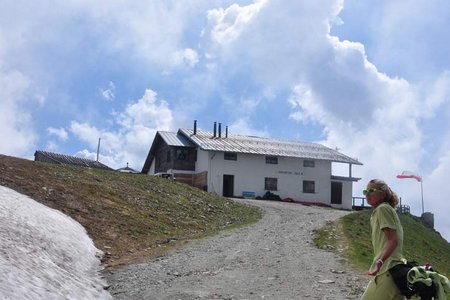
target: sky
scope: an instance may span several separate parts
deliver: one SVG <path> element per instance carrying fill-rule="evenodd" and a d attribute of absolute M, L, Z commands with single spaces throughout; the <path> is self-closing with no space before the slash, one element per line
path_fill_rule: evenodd
<path fill-rule="evenodd" d="M 423 177 L 423 199 L 425 210 L 434 213 L 436 229 L 450 241 L 450 211 L 446 197 L 450 192 L 446 177 L 450 172 L 450 41 L 450 2 L 443 0 L 430 1 L 422 0 L 381 1 L 335 0 L 261 0 L 129 1 L 111 0 L 106 3 L 79 0 L 49 1 L 0 0 L 0 153 L 32 159 L 37 149 L 95 159 L 100 138 L 100 161 L 113 168 L 130 167 L 141 170 L 156 131 L 175 131 L 179 128 L 192 128 L 195 119 L 200 129 L 211 130 L 215 121 L 229 127 L 230 134 L 254 135 L 286 140 L 318 142 L 359 160 L 364 166 L 353 166 L 353 175 L 362 179 L 354 185 L 354 196 L 359 196 L 369 179 L 383 178 L 417 216 L 422 213 L 421 185 L 417 181 L 395 178 L 403 171 L 415 172 Z"/>
<path fill-rule="evenodd" d="M 6 187 L 0 186 L 0 299 L 100 299 L 104 300 L 112 299 L 111 295 L 102 288 L 107 284 L 99 275 L 101 251 L 96 248 L 83 227 L 71 218 L 56 210 L 52 209 Z"/>

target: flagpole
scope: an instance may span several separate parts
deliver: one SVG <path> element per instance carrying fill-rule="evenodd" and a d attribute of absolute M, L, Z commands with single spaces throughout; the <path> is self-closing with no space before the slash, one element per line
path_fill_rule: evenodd
<path fill-rule="evenodd" d="M 424 210 L 423 190 L 423 177 L 417 174 L 412 173 L 414 172 L 403 171 L 401 174 L 396 176 L 396 177 L 400 179 L 409 178 L 413 178 L 420 182 L 421 186 L 421 193 L 422 215 L 423 215 L 425 211 Z"/>
<path fill-rule="evenodd" d="M 423 193 L 423 177 L 421 177 L 421 182 L 420 180 L 421 186 L 421 191 L 422 207 L 422 216 L 424 213 L 424 208 Z"/>

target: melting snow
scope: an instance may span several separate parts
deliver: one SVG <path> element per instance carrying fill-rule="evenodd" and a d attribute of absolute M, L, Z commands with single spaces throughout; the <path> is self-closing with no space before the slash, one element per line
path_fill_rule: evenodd
<path fill-rule="evenodd" d="M 102 252 L 96 248 L 83 227 L 71 218 L 58 211 L 41 204 L 30 198 L 0 185 L 0 299 L 112 299 L 111 295 L 102 288 L 107 284 L 98 274 L 101 269 L 100 260 Z"/>

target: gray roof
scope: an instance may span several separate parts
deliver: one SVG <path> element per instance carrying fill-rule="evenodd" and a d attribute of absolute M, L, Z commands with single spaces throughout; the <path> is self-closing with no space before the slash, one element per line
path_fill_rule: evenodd
<path fill-rule="evenodd" d="M 149 170 L 151 165 L 152 160 L 154 159 L 155 153 L 154 153 L 157 142 L 161 139 L 169 146 L 182 147 L 191 147 L 193 148 L 197 146 L 192 142 L 190 140 L 187 136 L 179 132 L 175 133 L 174 132 L 158 131 L 156 134 L 151 146 L 145 162 L 141 172 L 146 174 Z"/>
<path fill-rule="evenodd" d="M 170 146 L 189 147 L 195 147 L 195 144 L 194 144 L 185 136 L 179 133 L 170 132 L 162 131 L 158 131 L 159 134 L 166 144 Z"/>
<path fill-rule="evenodd" d="M 137 173 L 139 172 L 129 167 L 128 162 L 127 163 L 126 167 L 120 168 L 116 170 L 116 171 L 128 173 Z"/>
<path fill-rule="evenodd" d="M 232 152 L 254 154 L 277 156 L 292 157 L 320 160 L 325 160 L 329 161 L 362 165 L 358 160 L 349 157 L 337 151 L 319 144 L 315 143 L 292 141 L 287 141 L 251 136 L 233 135 L 223 136 L 220 138 L 214 137 L 212 132 L 197 130 L 195 136 L 192 129 L 180 129 L 178 133 L 181 133 L 190 139 L 194 143 L 203 150 L 208 151 L 215 151 Z"/>
<path fill-rule="evenodd" d="M 92 160 L 78 157 L 70 156 L 62 154 L 44 151 L 37 150 L 34 155 L 35 157 L 35 161 L 39 161 L 44 162 L 58 164 L 76 166 L 107 170 L 113 170 L 113 169 L 97 161 Z"/>

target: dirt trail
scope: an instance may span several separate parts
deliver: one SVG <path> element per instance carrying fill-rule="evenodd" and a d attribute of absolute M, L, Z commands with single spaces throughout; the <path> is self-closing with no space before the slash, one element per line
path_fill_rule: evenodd
<path fill-rule="evenodd" d="M 111 286 L 109 290 L 115 299 L 263 299 L 359 299 L 369 279 L 346 266 L 343 259 L 332 253 L 317 249 L 312 242 L 312 231 L 324 225 L 326 221 L 337 219 L 349 212 L 325 208 L 309 207 L 297 204 L 256 200 L 236 200 L 261 207 L 265 212 L 264 217 L 257 223 L 247 227 L 223 232 L 215 236 L 192 242 L 185 247 L 168 255 L 142 263 L 106 269 L 104 275 Z"/>

